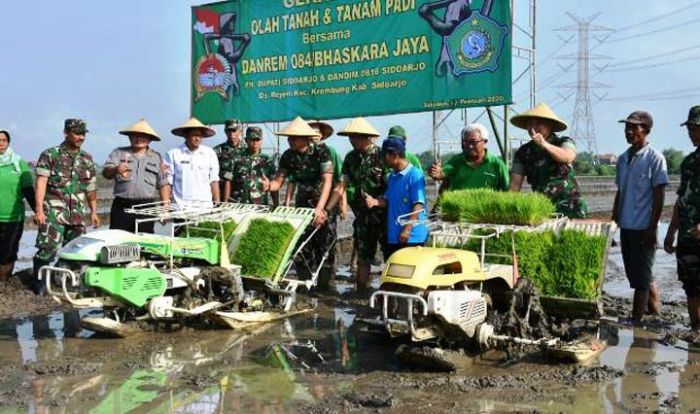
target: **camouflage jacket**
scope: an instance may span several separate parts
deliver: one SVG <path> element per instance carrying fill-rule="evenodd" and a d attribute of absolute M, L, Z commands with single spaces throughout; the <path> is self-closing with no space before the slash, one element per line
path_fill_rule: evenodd
<path fill-rule="evenodd" d="M 386 187 L 388 171 L 384 166 L 380 148 L 375 145 L 371 145 L 367 152 L 353 150 L 347 154 L 343 163 L 341 180 L 354 191 L 348 193 L 348 202 L 356 215 L 361 214 L 367 211 L 364 200 L 364 195 L 369 195 L 376 198 L 384 194 Z"/>
<path fill-rule="evenodd" d="M 82 225 L 84 214 L 86 210 L 86 200 L 85 193 L 96 191 L 96 168 L 92 156 L 83 150 L 73 153 L 66 148 L 65 143 L 61 145 L 45 150 L 40 156 L 36 166 L 36 175 L 48 177 L 44 206 L 45 212 L 49 215 L 56 218 L 58 224 L 69 225 Z"/>
<path fill-rule="evenodd" d="M 231 181 L 231 201 L 242 203 L 255 204 L 270 204 L 269 193 L 260 191 L 261 185 L 260 178 L 264 175 L 270 179 L 274 177 L 276 170 L 274 163 L 270 156 L 262 153 L 256 154 L 251 154 L 246 150 L 234 158 L 231 170 L 225 172 L 223 178 Z"/>
<path fill-rule="evenodd" d="M 247 146 L 242 139 L 237 147 L 232 146 L 227 139 L 227 141 L 214 147 L 213 149 L 217 156 L 219 163 L 219 179 L 225 179 L 225 172 L 231 172 L 233 168 L 233 164 L 247 151 Z"/>
<path fill-rule="evenodd" d="M 700 222 L 700 148 L 698 148 L 684 159 L 681 165 L 681 178 L 680 185 L 677 191 L 680 217 L 680 221 L 678 242 L 679 246 L 696 246 L 700 245 L 700 241 L 694 239 L 690 233 L 691 229 Z"/>
<path fill-rule="evenodd" d="M 555 162 L 553 158 L 542 148 L 533 142 L 529 142 L 517 150 L 514 159 L 512 173 L 524 175 L 531 186 L 533 191 L 543 193 L 555 204 L 556 211 L 570 218 L 584 218 L 587 213 L 586 205 L 581 195 L 572 165 Z M 559 147 L 575 148 L 572 138 L 554 135 L 548 142 Z"/>
<path fill-rule="evenodd" d="M 290 149 L 286 150 L 280 158 L 278 174 L 286 177 L 292 180 L 296 185 L 295 205 L 298 207 L 306 207 L 315 208 L 320 198 L 323 184 L 323 174 L 333 174 L 333 166 L 330 153 L 327 147 L 311 143 L 307 151 L 302 154 Z"/>

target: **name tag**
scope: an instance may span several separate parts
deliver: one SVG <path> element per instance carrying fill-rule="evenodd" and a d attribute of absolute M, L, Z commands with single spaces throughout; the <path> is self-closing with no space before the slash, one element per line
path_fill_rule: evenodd
<path fill-rule="evenodd" d="M 188 160 L 185 160 L 181 161 L 181 164 L 190 164 L 190 161 Z"/>

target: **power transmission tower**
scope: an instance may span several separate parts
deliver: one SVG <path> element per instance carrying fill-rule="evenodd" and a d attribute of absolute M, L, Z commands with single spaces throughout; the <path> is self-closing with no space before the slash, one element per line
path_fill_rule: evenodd
<path fill-rule="evenodd" d="M 593 155 L 596 163 L 599 154 L 595 130 L 594 119 L 591 102 L 591 89 L 609 88 L 609 85 L 590 81 L 590 70 L 591 60 L 608 59 L 610 57 L 591 53 L 590 38 L 592 32 L 606 32 L 608 36 L 614 29 L 591 24 L 602 13 L 597 13 L 586 18 L 578 17 L 567 11 L 567 15 L 577 24 L 556 29 L 554 31 L 574 31 L 578 33 L 578 53 L 563 55 L 557 58 L 562 59 L 575 60 L 577 64 L 577 81 L 573 83 L 568 83 L 558 86 L 562 88 L 575 89 L 576 94 L 571 133 L 571 137 L 579 143 L 585 144 L 587 151 Z M 603 42 L 607 36 L 595 39 L 599 42 Z M 599 99 L 605 97 L 595 96 Z M 596 68 L 600 71 L 604 68 Z"/>

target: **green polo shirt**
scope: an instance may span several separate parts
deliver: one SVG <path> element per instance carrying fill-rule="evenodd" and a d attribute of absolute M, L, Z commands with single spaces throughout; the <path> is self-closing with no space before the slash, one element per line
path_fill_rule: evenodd
<path fill-rule="evenodd" d="M 414 154 L 406 151 L 405 155 L 408 162 L 419 170 L 423 172 L 423 168 L 421 164 L 420 159 Z"/>
<path fill-rule="evenodd" d="M 5 165 L 0 167 L 0 222 L 20 222 L 24 220 L 25 214 L 25 209 L 22 191 L 23 188 L 31 188 L 33 185 L 33 179 L 28 165 L 25 160 L 21 160 L 19 165 L 21 170 L 17 171 L 13 165 Z"/>
<path fill-rule="evenodd" d="M 449 181 L 449 190 L 488 188 L 496 190 L 509 191 L 509 173 L 505 164 L 501 158 L 493 155 L 487 151 L 484 161 L 479 165 L 475 167 L 470 165 L 463 154 L 458 154 L 450 158 L 443 168 L 443 172 L 445 176 Z"/>

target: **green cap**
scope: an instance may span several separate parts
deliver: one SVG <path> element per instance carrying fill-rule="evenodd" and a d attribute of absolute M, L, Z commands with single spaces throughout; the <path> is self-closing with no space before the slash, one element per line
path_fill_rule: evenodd
<path fill-rule="evenodd" d="M 90 132 L 86 128 L 86 122 L 81 119 L 66 119 L 64 122 L 64 131 L 71 132 L 77 134 L 84 134 Z"/>
<path fill-rule="evenodd" d="M 262 139 L 263 135 L 262 130 L 260 127 L 253 126 L 246 128 L 245 139 Z"/>
<path fill-rule="evenodd" d="M 692 125 L 700 125 L 700 106 L 692 106 L 689 111 L 687 120 L 683 123 L 682 122 L 681 126 L 685 126 L 689 124 Z"/>
<path fill-rule="evenodd" d="M 399 125 L 395 125 L 390 128 L 388 135 L 389 136 L 397 137 L 405 141 L 406 141 L 407 138 L 406 133 L 403 127 Z"/>

